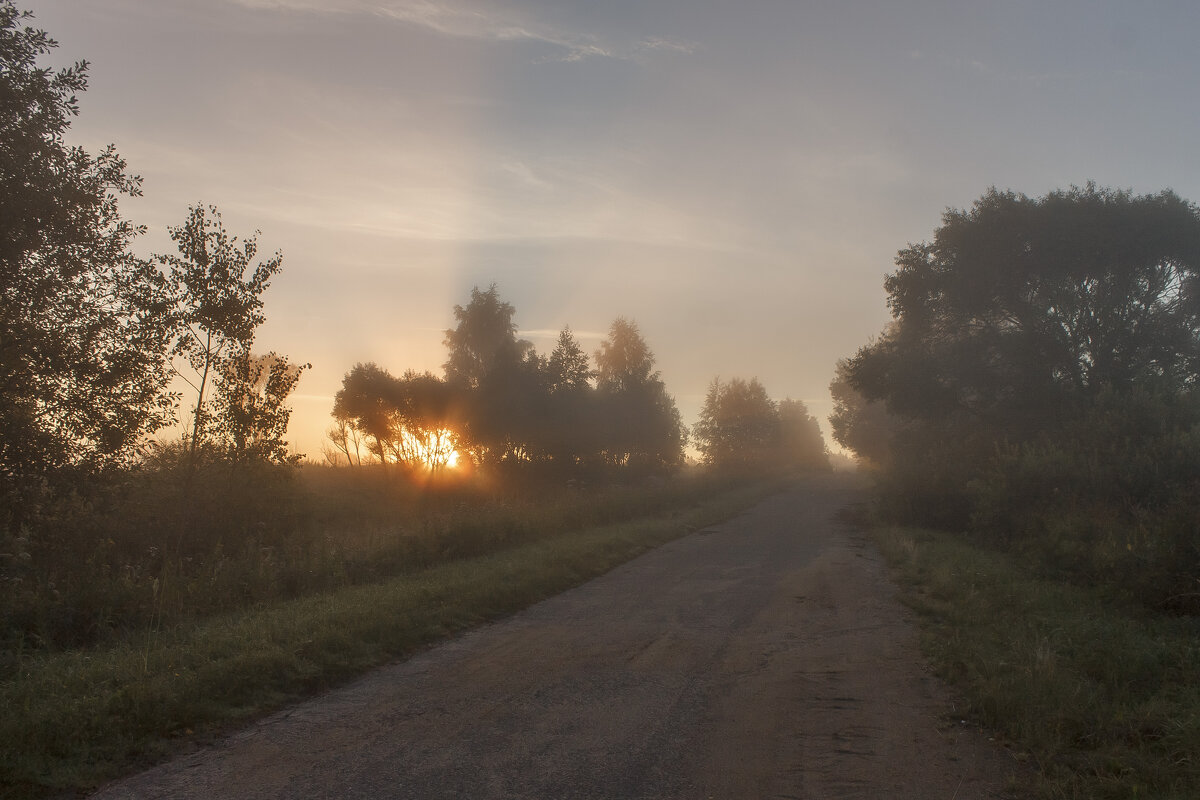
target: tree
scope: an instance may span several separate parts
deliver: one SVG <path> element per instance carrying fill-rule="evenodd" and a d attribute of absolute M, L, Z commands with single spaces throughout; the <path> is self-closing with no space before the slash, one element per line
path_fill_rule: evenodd
<path fill-rule="evenodd" d="M 777 405 L 769 398 L 763 385 L 755 378 L 748 381 L 738 378 L 722 383 L 719 378 L 714 378 L 708 389 L 699 419 L 693 430 L 693 438 L 706 464 L 722 469 L 744 469 L 774 466 L 778 459 L 780 424 Z"/>
<path fill-rule="evenodd" d="M 284 465 L 297 463 L 303 456 L 289 454 L 285 438 L 292 409 L 284 404 L 304 372 L 311 364 L 296 365 L 274 352 L 257 356 L 246 350 L 239 350 L 224 359 L 219 365 L 214 402 L 214 439 L 233 463 L 262 462 Z"/>
<path fill-rule="evenodd" d="M 804 402 L 789 399 L 776 403 L 770 399 L 763 385 L 755 378 L 748 381 L 736 378 L 725 383 L 715 378 L 710 385 L 699 418 L 693 430 L 693 438 L 706 464 L 719 469 L 745 471 L 780 469 L 829 469 L 828 457 L 817 420 L 809 414 Z"/>
<path fill-rule="evenodd" d="M 365 437 L 367 449 L 384 465 L 388 462 L 388 454 L 394 450 L 393 442 L 397 435 L 399 423 L 398 415 L 387 399 L 393 392 L 394 376 L 374 363 L 361 363 L 356 365 L 344 376 L 342 388 L 336 394 L 332 415 L 337 423 L 349 426 L 357 435 Z"/>
<path fill-rule="evenodd" d="M 597 386 L 602 391 L 614 393 L 635 389 L 658 381 L 659 373 L 653 370 L 655 359 L 635 322 L 619 317 L 610 326 L 609 336 L 601 345 L 595 356 L 597 367 Z"/>
<path fill-rule="evenodd" d="M 180 254 L 158 257 L 170 269 L 170 281 L 176 296 L 179 333 L 171 354 L 185 357 L 195 372 L 195 381 L 188 381 L 196 393 L 190 444 L 192 460 L 205 439 L 208 416 L 205 405 L 208 383 L 223 362 L 239 353 L 249 355 L 256 329 L 264 320 L 262 294 L 282 265 L 282 256 L 278 251 L 268 260 L 250 267 L 256 256 L 258 232 L 241 242 L 224 229 L 220 212 L 213 206 L 192 206 L 183 225 L 167 229 Z"/>
<path fill-rule="evenodd" d="M 827 449 L 817 419 L 809 413 L 807 406 L 803 401 L 786 398 L 778 403 L 778 410 L 780 425 L 780 445 L 783 464 L 794 469 L 811 470 L 828 470 L 832 469 Z"/>
<path fill-rule="evenodd" d="M 588 357 L 568 326 L 560 331 L 556 345 L 549 358 L 546 366 L 550 391 L 554 393 L 583 391 L 590 387 L 590 381 L 597 374 L 591 368 Z"/>
<path fill-rule="evenodd" d="M 457 321 L 456 327 L 445 331 L 445 344 L 450 352 L 444 367 L 447 380 L 462 383 L 472 388 L 477 387 L 485 376 L 498 368 L 515 367 L 531 348 L 530 342 L 516 339 L 517 327 L 513 321 L 515 307 L 500 299 L 496 285 L 492 283 L 486 292 L 474 287 L 471 292 L 471 299 L 467 306 L 455 305 L 454 314 Z"/>
<path fill-rule="evenodd" d="M 0 517 L 8 515 L 14 524 L 32 512 L 42 486 L 56 486 L 73 474 L 89 473 L 129 461 L 144 438 L 172 420 L 174 403 L 165 390 L 170 372 L 165 356 L 169 335 L 165 286 L 153 266 L 130 255 L 129 245 L 141 230 L 120 216 L 117 198 L 140 194 L 138 178 L 127 173 L 125 163 L 111 145 L 95 157 L 64 141 L 72 119 L 79 112 L 76 95 L 87 88 L 87 62 L 54 72 L 37 62 L 58 45 L 44 32 L 23 24 L 30 17 L 5 0 L 0 3 L 0 298 Z"/>
<path fill-rule="evenodd" d="M 673 398 L 668 394 L 654 366 L 654 357 L 635 323 L 619 317 L 611 325 L 608 337 L 596 353 L 598 422 L 606 458 L 613 465 L 632 465 L 653 470 L 671 470 L 682 464 L 687 435 Z"/>
<path fill-rule="evenodd" d="M 877 466 L 884 465 L 890 451 L 890 445 L 903 422 L 888 411 L 886 403 L 881 400 L 869 400 L 851 384 L 849 359 L 841 359 L 836 363 L 835 376 L 829 386 L 833 404 L 833 412 L 829 418 L 834 440 L 844 447 L 854 452 L 859 459 Z"/>
<path fill-rule="evenodd" d="M 862 442 L 880 418 L 878 403 L 883 403 L 890 430 L 882 485 L 897 517 L 953 527 L 966 525 L 979 510 L 973 506 L 979 488 L 991 482 L 998 453 L 1032 445 L 1047 453 L 1060 449 L 1061 432 L 1078 420 L 1092 418 L 1099 398 L 1139 387 L 1167 400 L 1196 391 L 1200 363 L 1200 210 L 1169 191 L 1139 196 L 1089 185 L 1034 198 L 990 189 L 968 210 L 948 210 L 932 241 L 900 250 L 894 271 L 885 281 L 894 321 L 879 338 L 859 350 L 840 372 L 843 405 L 832 421 L 844 442 Z"/>
<path fill-rule="evenodd" d="M 1006 435 L 1020 437 L 1061 426 L 1105 388 L 1148 382 L 1179 389 L 1195 385 L 1200 365 L 1200 211 L 1171 192 L 1139 196 L 1089 185 L 1036 198 L 990 190 L 968 211 L 947 211 L 933 241 L 900 250 L 896 270 L 884 281 L 895 322 L 892 331 L 854 356 L 847 371 L 852 385 L 869 399 L 886 401 L 891 411 L 904 417 L 934 419 L 962 415 Z"/>
<path fill-rule="evenodd" d="M 353 451 L 357 457 L 360 437 L 365 437 L 368 450 L 383 464 L 396 464 L 410 471 L 439 472 L 458 455 L 461 410 L 463 403 L 457 387 L 428 372 L 420 373 L 410 370 L 398 379 L 373 363 L 356 365 L 344 378 L 342 389 L 337 393 L 332 414 L 337 424 L 329 434 L 336 447 L 350 459 Z"/>

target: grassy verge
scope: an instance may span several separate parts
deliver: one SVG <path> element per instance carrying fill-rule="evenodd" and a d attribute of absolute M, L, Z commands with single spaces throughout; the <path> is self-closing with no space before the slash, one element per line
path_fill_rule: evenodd
<path fill-rule="evenodd" d="M 142 633 L 102 649 L 26 655 L 0 685 L 0 794 L 11 797 L 39 797 L 58 791 L 81 791 L 166 754 L 188 737 L 210 735 L 461 630 L 511 612 L 584 581 L 675 537 L 731 516 L 779 487 L 762 484 L 720 493 L 702 502 L 634 521 L 578 530 L 480 556 L 454 561 L 374 583 L 348 587 L 169 629 Z"/>
<path fill-rule="evenodd" d="M 1049 798 L 1200 798 L 1200 619 L 1160 616 L 1097 591 L 1032 576 L 1030 568 L 1005 555 L 978 549 L 951 535 L 911 529 L 880 528 L 875 537 L 900 579 L 903 600 L 921 615 L 926 651 L 942 674 L 965 695 L 972 715 L 1030 758 L 1037 767 L 1036 795 Z"/>

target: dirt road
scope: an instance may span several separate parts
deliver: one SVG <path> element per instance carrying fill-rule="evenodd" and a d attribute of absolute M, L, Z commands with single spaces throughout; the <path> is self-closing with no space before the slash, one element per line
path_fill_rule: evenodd
<path fill-rule="evenodd" d="M 275 716 L 209 749 L 182 758 L 107 789 L 101 798 L 776 798 L 997 798 L 1015 764 L 974 730 L 947 722 L 948 696 L 921 665 L 913 626 L 895 600 L 882 563 L 861 534 L 836 520 L 836 510 L 858 497 L 853 479 L 827 477 L 773 498 L 729 522 L 670 543 L 597 580 Z"/>

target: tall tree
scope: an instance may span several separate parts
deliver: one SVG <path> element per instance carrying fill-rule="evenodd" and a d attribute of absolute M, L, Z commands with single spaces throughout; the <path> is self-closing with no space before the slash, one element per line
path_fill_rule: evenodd
<path fill-rule="evenodd" d="M 693 430 L 693 439 L 705 463 L 721 469 L 743 469 L 775 466 L 779 460 L 780 420 L 777 405 L 769 398 L 763 385 L 755 377 L 748 382 L 738 377 L 724 383 L 715 377 L 709 387 L 697 422 Z"/>
<path fill-rule="evenodd" d="M 1171 192 L 1139 196 L 1089 185 L 1036 198 L 990 190 L 968 211 L 948 210 L 932 241 L 900 250 L 896 270 L 884 281 L 895 322 L 888 334 L 858 352 L 848 367 L 851 383 L 869 399 L 884 399 L 892 412 L 913 418 L 943 419 L 949 415 L 965 415 L 982 424 L 1014 437 L 1061 426 L 1103 389 L 1147 382 L 1179 389 L 1196 384 L 1200 366 L 1200 211 Z"/>
<path fill-rule="evenodd" d="M 658 381 L 659 373 L 653 370 L 655 360 L 636 323 L 623 317 L 619 317 L 610 326 L 609 335 L 595 354 L 598 388 L 607 392 L 619 392 L 638 388 Z"/>
<path fill-rule="evenodd" d="M 0 504 L 0 517 L 27 514 L 35 505 L 34 495 L 71 473 L 100 469 L 129 459 L 145 436 L 168 423 L 173 415 L 173 399 L 164 392 L 170 373 L 165 357 L 169 334 L 165 287 L 153 266 L 130 255 L 130 241 L 141 231 L 119 215 L 118 197 L 139 195 L 139 179 L 126 173 L 126 164 L 110 146 L 95 157 L 64 140 L 72 119 L 79 112 L 76 96 L 87 88 L 87 62 L 57 71 L 39 65 L 39 60 L 58 45 L 44 32 L 25 24 L 30 17 L 5 0 L 0 3 L 0 374 Z"/>
<path fill-rule="evenodd" d="M 590 380 L 597 374 L 591 369 L 589 358 L 568 326 L 560 331 L 556 345 L 549 358 L 546 367 L 550 390 L 555 393 L 580 391 L 590 387 Z"/>
<path fill-rule="evenodd" d="M 780 425 L 780 436 L 779 445 L 784 466 L 804 470 L 828 470 L 832 468 L 827 448 L 817 418 L 812 415 L 803 401 L 786 398 L 778 403 L 778 413 Z"/>
<path fill-rule="evenodd" d="M 513 321 L 515 307 L 501 300 L 496 285 L 492 284 L 485 292 L 476 287 L 472 288 L 470 301 L 466 306 L 454 305 L 454 315 L 457 322 L 456 328 L 445 330 L 445 344 L 450 352 L 444 366 L 446 378 L 452 382 L 460 382 L 474 389 L 488 373 L 500 368 L 511 368 L 516 366 L 531 348 L 530 342 L 516 339 L 517 326 Z"/>
<path fill-rule="evenodd" d="M 607 338 L 596 353 L 598 422 L 607 460 L 615 465 L 632 465 L 655 470 L 670 470 L 682 465 L 687 435 L 673 398 L 669 395 L 654 366 L 656 360 L 635 323 L 622 317 L 613 321 Z"/>
<path fill-rule="evenodd" d="M 208 386 L 222 362 L 238 353 L 249 354 L 256 329 L 264 320 L 262 294 L 282 265 L 282 256 L 278 251 L 269 259 L 251 266 L 257 254 L 257 232 L 241 242 L 225 230 L 220 213 L 215 206 L 192 206 L 183 225 L 167 229 L 179 252 L 158 257 L 170 270 L 170 280 L 178 302 L 177 317 L 180 332 L 171 354 L 187 358 L 195 374 L 189 382 L 196 394 L 189 449 L 193 459 L 205 439 L 208 416 L 206 406 Z"/>
<path fill-rule="evenodd" d="M 999 452 L 1032 445 L 1060 455 L 1061 432 L 1094 415 L 1099 400 L 1110 393 L 1125 395 L 1134 387 L 1168 401 L 1195 391 L 1200 374 L 1200 210 L 1171 192 L 1137 196 L 1088 184 L 1035 199 L 1010 192 L 988 191 L 968 210 L 947 210 L 931 241 L 900 250 L 894 271 L 885 281 L 894 321 L 880 337 L 862 348 L 844 367 L 843 406 L 833 420 L 845 442 L 864 440 L 864 425 L 880 421 L 868 401 L 878 401 L 900 424 L 891 426 L 884 473 L 885 501 L 898 515 L 929 524 L 965 526 L 976 512 L 973 489 L 992 480 Z M 1136 439 L 1145 435 L 1132 426 L 1125 434 Z"/>

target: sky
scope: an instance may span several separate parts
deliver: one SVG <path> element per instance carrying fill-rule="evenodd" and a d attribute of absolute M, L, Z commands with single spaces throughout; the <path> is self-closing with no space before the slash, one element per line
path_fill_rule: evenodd
<path fill-rule="evenodd" d="M 269 289 L 256 348 L 312 364 L 296 391 L 289 441 L 319 461 L 334 395 L 352 365 L 372 360 L 397 375 L 410 368 L 440 372 L 454 306 L 492 283 L 514 307 L 521 334 L 547 355 L 564 324 L 593 352 L 618 315 L 637 321 L 687 425 L 694 423 L 712 378 L 757 377 L 773 397 L 803 399 L 828 435 L 829 385 L 836 363 L 870 340 L 889 319 L 882 282 L 900 248 L 931 238 L 946 208 L 965 208 L 992 186 L 1034 196 L 1088 182 L 1145 193 L 1168 189 L 1200 202 L 1200 5 L 1193 2 L 1023 2 L 856 2 L 652 0 L 17 0 L 61 45 L 44 65 L 90 61 L 90 84 L 68 139 L 95 151 L 112 142 L 142 181 L 143 196 L 121 203 L 125 216 L 149 228 L 136 247 L 141 254 L 173 252 L 166 227 L 182 223 L 191 204 L 215 204 L 231 234 L 258 236 L 263 255 L 282 250 L 284 267 Z"/>

